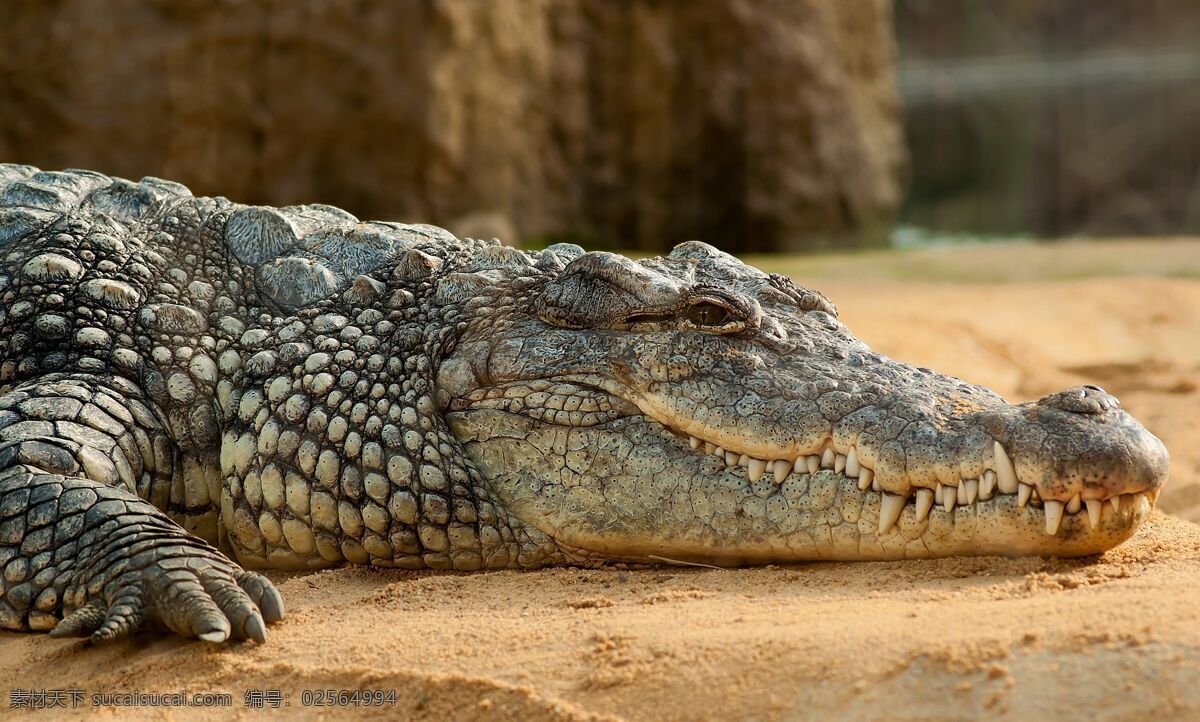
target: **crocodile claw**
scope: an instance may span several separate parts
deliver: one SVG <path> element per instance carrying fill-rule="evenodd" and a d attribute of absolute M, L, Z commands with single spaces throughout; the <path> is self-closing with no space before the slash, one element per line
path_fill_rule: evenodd
<path fill-rule="evenodd" d="M 192 557 L 171 556 L 138 571 L 127 572 L 106 587 L 105 593 L 66 616 L 50 633 L 54 637 L 87 636 L 94 645 L 122 639 L 147 626 L 164 627 L 180 635 L 216 644 L 232 639 L 265 642 L 266 624 L 283 618 L 283 606 L 279 593 L 263 575 L 241 570 L 231 562 L 214 554 L 202 553 Z"/>
<path fill-rule="evenodd" d="M 105 623 L 106 615 L 105 606 L 97 600 L 90 603 L 76 610 L 63 619 L 49 632 L 49 636 L 56 638 L 78 636 L 89 636 L 98 630 Z"/>
<path fill-rule="evenodd" d="M 264 576 L 255 572 L 241 571 L 237 576 L 237 582 L 258 608 L 266 623 L 271 624 L 282 620 L 285 614 L 284 604 L 281 596 L 272 583 Z"/>

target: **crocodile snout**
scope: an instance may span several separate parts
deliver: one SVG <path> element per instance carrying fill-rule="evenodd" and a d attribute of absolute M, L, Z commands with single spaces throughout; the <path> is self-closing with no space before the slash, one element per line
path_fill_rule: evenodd
<path fill-rule="evenodd" d="M 1122 408 L 1118 400 L 1098 386 L 1090 385 L 1068 389 L 1029 403 L 1011 407 L 1002 429 L 996 435 L 1011 455 L 1017 476 L 1022 483 L 1033 485 L 1043 499 L 1072 503 L 1111 499 L 1124 494 L 1155 493 L 1167 479 L 1169 456 L 1164 444 Z"/>

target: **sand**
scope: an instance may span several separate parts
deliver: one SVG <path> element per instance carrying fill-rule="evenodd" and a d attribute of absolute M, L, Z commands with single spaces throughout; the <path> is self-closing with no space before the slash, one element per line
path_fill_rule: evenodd
<path fill-rule="evenodd" d="M 847 324 L 879 351 L 991 386 L 1016 401 L 1079 383 L 1101 383 L 1165 441 L 1173 456 L 1172 475 L 1155 515 L 1131 541 L 1097 558 L 1078 560 L 984 558 L 861 564 L 812 564 L 742 570 L 671 568 L 439 574 L 347 568 L 308 574 L 273 574 L 290 610 L 264 644 L 203 645 L 150 635 L 96 650 L 74 641 L 0 632 L 0 689 L 84 689 L 83 707 L 35 717 L 90 715 L 93 692 L 230 692 L 232 709 L 103 708 L 104 715 L 152 719 L 377 718 L 514 720 L 1093 719 L 1200 719 L 1200 525 L 1200 491 L 1200 279 L 1135 277 L 978 283 L 873 279 L 868 283 L 817 273 L 812 283 L 836 301 Z M 395 705 L 338 708 L 305 706 L 305 689 L 395 689 Z M 285 705 L 275 712 L 245 708 L 245 690 L 279 689 Z M 1014 246 L 1003 259 L 1019 267 L 1031 252 Z M 1200 244 L 1181 246 L 1195 259 Z"/>

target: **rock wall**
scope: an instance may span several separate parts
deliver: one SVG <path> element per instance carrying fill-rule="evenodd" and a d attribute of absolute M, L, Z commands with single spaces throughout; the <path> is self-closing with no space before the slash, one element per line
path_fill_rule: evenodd
<path fill-rule="evenodd" d="M 657 249 L 695 237 L 734 251 L 789 249 L 830 242 L 864 242 L 879 238 L 898 206 L 904 155 L 892 74 L 893 49 L 888 0 L 678 0 L 433 0 L 371 3 L 346 0 L 60 0 L 11 6 L 0 31 L 0 160 L 54 167 L 87 167 L 122 176 L 159 175 L 186 183 L 197 193 L 271 204 L 317 201 L 339 205 L 363 217 L 427 221 L 478 232 L 498 228 L 526 239 L 581 239 L 592 243 Z"/>

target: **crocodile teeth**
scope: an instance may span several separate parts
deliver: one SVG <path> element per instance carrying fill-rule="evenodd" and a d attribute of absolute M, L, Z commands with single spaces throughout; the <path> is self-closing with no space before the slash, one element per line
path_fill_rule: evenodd
<path fill-rule="evenodd" d="M 879 535 L 884 534 L 891 530 L 900 516 L 907 500 L 906 496 L 895 495 L 885 492 L 882 496 L 879 524 Z"/>
<path fill-rule="evenodd" d="M 1066 501 L 1043 499 L 1035 485 L 1017 480 L 1014 462 L 999 442 L 994 442 L 994 469 L 984 469 L 976 479 L 959 479 L 957 484 L 937 482 L 934 489 L 913 487 L 909 496 L 895 494 L 882 488 L 873 470 L 863 464 L 856 446 L 850 446 L 845 454 L 836 453 L 830 440 L 826 439 L 819 453 L 798 455 L 795 459 L 760 459 L 728 450 L 695 436 L 687 436 L 691 449 L 700 449 L 719 458 L 728 467 L 740 465 L 746 468 L 748 481 L 756 483 L 770 473 L 775 484 L 782 485 L 793 472 L 814 474 L 824 467 L 855 480 L 860 492 L 871 490 L 880 494 L 879 535 L 886 534 L 895 527 L 909 498 L 913 499 L 916 522 L 925 523 L 935 505 L 952 515 L 957 508 L 989 501 L 999 494 L 1014 494 L 1018 507 L 1031 507 L 1045 511 L 1046 534 L 1055 535 L 1061 528 L 1064 515 L 1086 513 L 1090 529 L 1098 529 L 1102 521 L 1105 501 L 1118 513 L 1122 505 L 1121 494 L 1107 499 L 1083 499 L 1079 492 Z M 1157 494 L 1128 494 L 1136 513 L 1148 513 Z"/>
<path fill-rule="evenodd" d="M 1139 493 L 1134 495 L 1135 508 L 1140 516 L 1144 516 L 1150 513 L 1150 500 L 1148 494 L 1143 493 Z"/>
<path fill-rule="evenodd" d="M 1045 529 L 1047 534 L 1054 535 L 1058 532 L 1063 517 L 1064 505 L 1061 501 L 1046 499 L 1048 500 L 1044 500 L 1045 522 Z"/>
<path fill-rule="evenodd" d="M 994 442 L 994 462 L 998 485 L 1001 492 L 1007 494 L 1017 493 L 1018 489 L 1018 481 L 1013 463 L 1003 447 L 999 442 Z"/>
<path fill-rule="evenodd" d="M 996 488 L 997 478 L 995 472 L 990 469 L 985 471 L 980 479 L 979 488 L 979 495 L 982 500 L 989 500 L 993 495 Z"/>
<path fill-rule="evenodd" d="M 921 522 L 926 520 L 934 501 L 934 492 L 928 489 L 918 489 L 916 493 L 916 500 L 915 504 L 917 521 Z"/>
<path fill-rule="evenodd" d="M 966 498 L 966 504 L 974 504 L 978 497 L 979 487 L 979 480 L 971 479 L 965 482 Z"/>
<path fill-rule="evenodd" d="M 851 447 L 846 456 L 845 469 L 846 476 L 856 478 L 860 475 L 861 468 L 855 447 Z"/>

